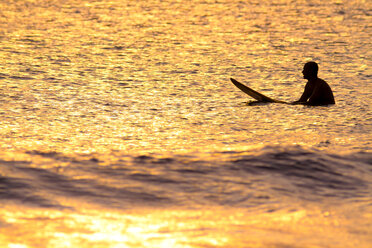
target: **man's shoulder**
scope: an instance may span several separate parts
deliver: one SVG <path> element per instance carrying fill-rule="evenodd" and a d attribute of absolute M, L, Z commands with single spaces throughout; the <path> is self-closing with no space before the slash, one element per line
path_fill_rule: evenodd
<path fill-rule="evenodd" d="M 320 78 L 318 78 L 317 81 L 317 85 L 323 87 L 327 87 L 328 88 L 329 87 L 330 88 L 329 84 L 324 80 Z"/>
<path fill-rule="evenodd" d="M 325 84 L 323 83 L 327 84 L 328 83 L 324 80 L 320 78 L 317 78 L 317 83 L 320 83 Z"/>

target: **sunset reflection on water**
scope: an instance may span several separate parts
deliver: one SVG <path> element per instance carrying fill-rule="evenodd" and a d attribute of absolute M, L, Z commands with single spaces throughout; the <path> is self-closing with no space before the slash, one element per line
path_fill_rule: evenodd
<path fill-rule="evenodd" d="M 1 0 L 0 8 L 0 247 L 9 248 L 204 247 L 321 248 L 348 247 L 369 248 L 372 243 L 371 202 L 372 179 L 370 167 L 371 137 L 370 36 L 371 4 L 363 0 L 280 0 L 218 1 L 202 0 L 184 1 L 162 0 L 136 1 L 110 0 L 55 0 L 45 1 L 23 0 Z M 283 101 L 298 100 L 305 83 L 301 73 L 303 64 L 310 60 L 316 60 L 320 66 L 320 76 L 330 84 L 334 92 L 337 105 L 314 107 L 274 104 L 247 106 L 245 102 L 252 100 L 228 81 L 233 77 L 268 96 Z"/>
<path fill-rule="evenodd" d="M 357 240 L 349 239 L 355 235 L 344 228 L 353 224 L 344 219 L 331 216 L 338 213 L 323 212 L 318 209 L 310 210 L 303 210 L 256 212 L 249 212 L 243 209 L 213 207 L 209 209 L 184 210 L 180 209 L 148 209 L 121 211 L 115 211 L 83 209 L 78 213 L 69 211 L 39 210 L 17 210 L 2 212 L 3 219 L 7 224 L 2 226 L 2 232 L 0 236 L 0 245 L 7 245 L 11 248 L 18 247 L 53 247 L 57 248 L 78 247 L 109 247 L 241 247 L 278 247 L 285 246 L 292 247 L 291 243 L 296 243 L 296 247 L 323 247 L 324 242 L 328 242 L 338 247 L 353 247 L 368 248 L 368 237 L 359 235 Z M 359 224 L 368 225 L 367 220 L 361 220 Z M 370 219 L 371 215 L 363 217 Z"/>

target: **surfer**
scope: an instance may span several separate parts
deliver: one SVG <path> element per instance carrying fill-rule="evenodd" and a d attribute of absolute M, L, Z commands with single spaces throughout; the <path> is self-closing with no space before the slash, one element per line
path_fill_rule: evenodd
<path fill-rule="evenodd" d="M 299 100 L 291 103 L 294 104 L 298 104 L 316 106 L 332 104 L 335 104 L 334 96 L 330 87 L 325 81 L 317 77 L 318 71 L 318 66 L 316 62 L 307 62 L 304 66 L 302 73 L 304 78 L 308 80 L 303 93 Z"/>

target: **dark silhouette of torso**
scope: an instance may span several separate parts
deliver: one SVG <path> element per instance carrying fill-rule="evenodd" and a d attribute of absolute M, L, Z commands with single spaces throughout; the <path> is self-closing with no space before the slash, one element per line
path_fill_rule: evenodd
<path fill-rule="evenodd" d="M 335 104 L 333 93 L 329 85 L 323 80 L 317 77 L 318 65 L 314 62 L 309 62 L 305 64 L 303 71 L 304 78 L 309 80 L 306 85 L 305 89 L 302 95 L 298 101 L 293 102 L 293 104 L 299 104 L 316 106 L 332 104 Z"/>
<path fill-rule="evenodd" d="M 322 105 L 335 104 L 334 96 L 330 87 L 325 81 L 319 78 L 314 79 L 316 80 L 309 80 L 305 87 L 305 90 L 303 94 L 299 100 L 299 102 L 307 102 L 308 105 Z"/>

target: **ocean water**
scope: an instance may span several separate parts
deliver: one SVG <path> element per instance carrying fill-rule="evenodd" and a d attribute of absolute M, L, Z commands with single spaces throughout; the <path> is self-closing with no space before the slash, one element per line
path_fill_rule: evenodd
<path fill-rule="evenodd" d="M 351 247 L 366 248 L 372 246 L 372 167 L 371 56 L 371 1 L 265 0 L 203 0 L 187 1 L 71 0 L 25 1 L 0 0 L 0 246 L 9 248 L 62 247 L 292 247 Z M 319 76 L 331 85 L 337 105 L 318 107 L 276 104 L 246 105 L 251 99 L 229 81 L 230 76 L 275 99 L 293 101 L 299 98 L 306 82 L 301 73 L 304 63 L 311 60 L 319 62 Z"/>

